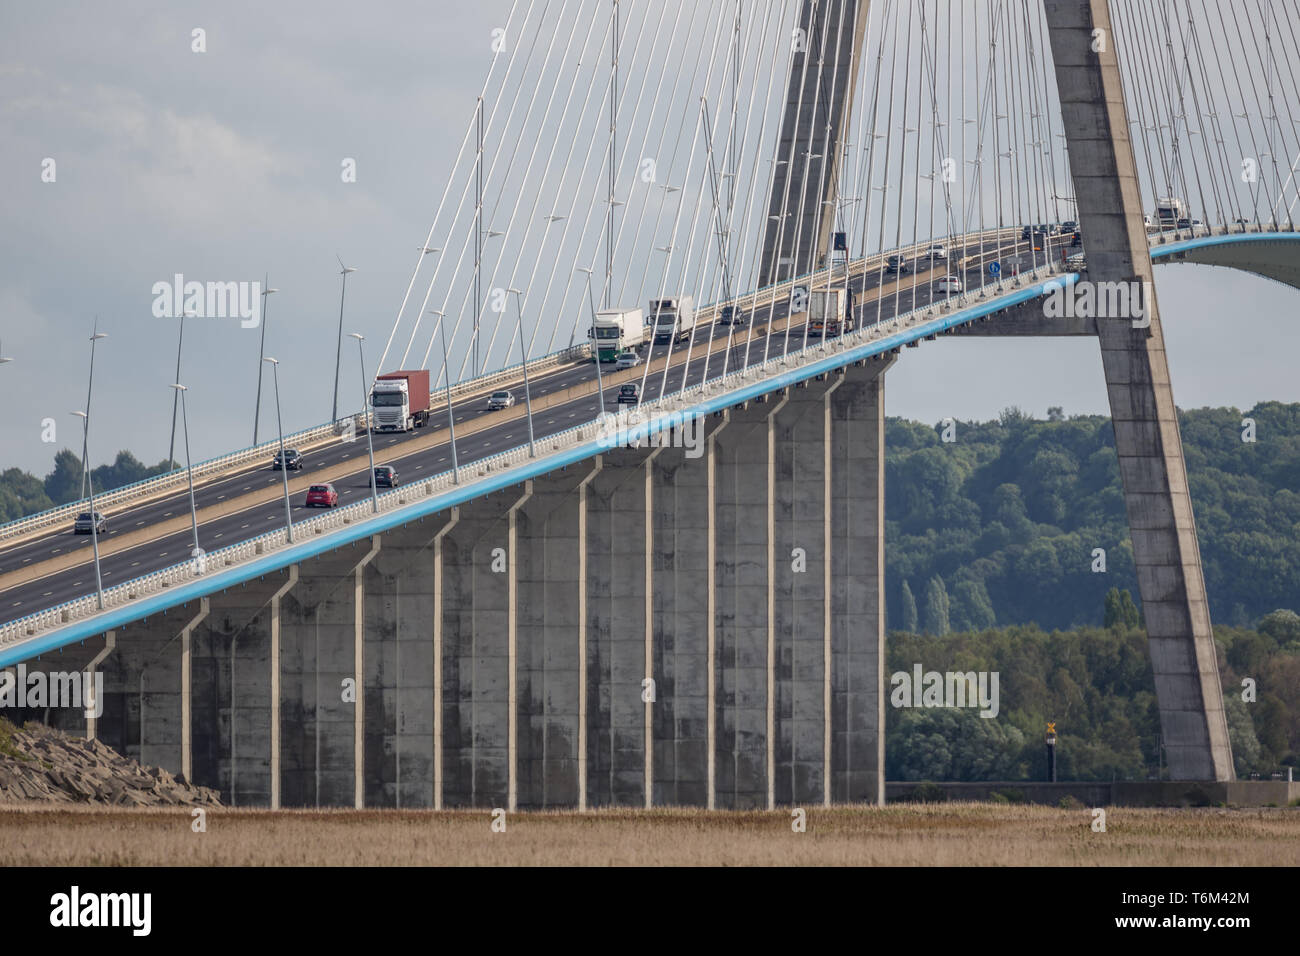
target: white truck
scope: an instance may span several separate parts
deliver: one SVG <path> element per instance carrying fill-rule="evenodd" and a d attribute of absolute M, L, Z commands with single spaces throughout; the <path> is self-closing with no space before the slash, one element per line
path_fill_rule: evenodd
<path fill-rule="evenodd" d="M 646 341 L 647 330 L 642 309 L 610 309 L 597 312 L 591 332 L 599 362 L 615 362 L 620 352 L 639 349 Z"/>
<path fill-rule="evenodd" d="M 810 293 L 808 317 L 810 335 L 837 336 L 853 329 L 853 293 L 841 287 L 827 290 L 815 290 Z"/>
<path fill-rule="evenodd" d="M 678 296 L 678 297 L 650 300 L 647 312 L 647 321 L 653 329 L 654 342 L 658 344 L 673 341 L 681 341 L 689 338 L 696 322 L 696 315 L 692 296 Z"/>

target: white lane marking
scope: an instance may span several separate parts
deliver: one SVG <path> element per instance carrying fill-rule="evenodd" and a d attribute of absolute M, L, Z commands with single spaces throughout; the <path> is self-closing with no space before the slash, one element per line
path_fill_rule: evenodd
<path fill-rule="evenodd" d="M 28 563 L 33 559 L 29 557 L 29 558 L 24 559 L 22 563 Z"/>
<path fill-rule="evenodd" d="M 131 567 L 135 567 L 136 566 L 141 562 L 137 561 L 136 562 L 132 562 Z"/>
<path fill-rule="evenodd" d="M 53 592 L 49 592 L 44 592 L 42 596 L 45 597 L 51 596 Z"/>
<path fill-rule="evenodd" d="M 224 533 L 218 533 L 214 535 L 215 538 L 219 538 L 223 536 Z"/>
<path fill-rule="evenodd" d="M 59 553 L 61 549 L 57 548 L 55 549 L 54 549 L 49 553 L 54 554 L 55 554 Z"/>
<path fill-rule="evenodd" d="M 138 521 L 136 525 L 137 527 L 141 526 L 146 522 L 142 521 Z"/>
<path fill-rule="evenodd" d="M 247 524 L 245 524 L 241 526 L 241 530 L 245 528 L 247 528 L 250 526 Z"/>
<path fill-rule="evenodd" d="M 164 514 L 164 517 L 168 517 L 172 516 L 173 513 L 169 512 L 168 512 Z"/>
<path fill-rule="evenodd" d="M 159 555 L 160 557 L 164 557 L 167 556 L 168 552 L 164 552 Z"/>

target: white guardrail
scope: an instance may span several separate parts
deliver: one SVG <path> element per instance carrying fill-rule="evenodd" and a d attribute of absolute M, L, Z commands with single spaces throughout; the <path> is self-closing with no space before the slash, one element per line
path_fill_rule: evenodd
<path fill-rule="evenodd" d="M 546 437 L 537 441 L 539 457 L 561 452 L 618 430 L 647 427 L 659 416 L 688 407 L 695 401 L 738 389 L 777 371 L 787 371 L 884 338 L 941 312 L 957 310 L 987 296 L 991 290 L 987 287 L 954 297 L 941 305 L 929 304 L 827 341 L 823 341 L 642 404 L 639 409 L 627 409 Z M 282 528 L 204 555 L 200 566 L 193 559 L 103 590 L 104 610 L 119 607 L 193 580 L 204 573 L 229 568 L 292 546 Z M 95 594 L 89 594 L 0 625 L 0 646 L 33 637 L 45 631 L 101 613 Z M 371 517 L 372 502 L 369 498 L 293 524 L 296 545 Z M 379 513 L 386 513 L 441 495 L 457 487 L 450 471 L 379 495 Z M 460 468 L 461 488 L 472 488 L 477 478 L 497 474 L 534 461 L 526 445 L 465 464 Z M 1057 260 L 1021 275 L 1004 279 L 994 296 L 1015 291 L 1026 284 L 1065 270 L 1065 264 Z"/>
<path fill-rule="evenodd" d="M 603 429 L 620 429 L 650 423 L 658 412 L 679 411 L 696 398 L 728 392 L 762 378 L 767 372 L 813 362 L 888 336 L 937 312 L 958 310 L 990 294 L 987 285 L 936 304 L 931 303 L 836 338 L 781 355 L 642 404 L 637 410 L 626 410 L 553 434 L 536 442 L 544 456 L 597 438 Z M 283 528 L 204 555 L 202 569 L 189 560 L 104 590 L 104 609 L 119 607 L 195 578 L 198 574 L 243 563 L 289 546 Z M 75 599 L 0 625 L 0 646 L 100 613 L 94 593 Z M 370 500 L 366 499 L 293 525 L 299 543 L 363 520 L 370 515 Z M 447 492 L 456 486 L 450 471 L 416 483 L 380 495 L 380 515 Z M 460 466 L 461 476 L 485 477 L 530 461 L 529 448 L 525 445 Z M 993 294 L 995 298 L 1052 274 L 1071 272 L 1070 264 L 1055 259 L 1031 271 L 1002 278 Z M 1276 229 L 1244 229 L 1239 226 L 1217 226 L 1199 234 L 1264 233 L 1282 232 Z M 1170 234 L 1149 236 L 1152 245 L 1164 245 Z M 770 288 L 775 293 L 799 278 Z"/>

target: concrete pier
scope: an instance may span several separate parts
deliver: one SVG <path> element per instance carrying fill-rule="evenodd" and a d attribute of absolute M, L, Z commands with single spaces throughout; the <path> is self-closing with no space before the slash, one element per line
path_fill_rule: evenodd
<path fill-rule="evenodd" d="M 1117 41 L 1106 0 L 1044 0 L 1081 225 L 1088 240 L 1088 282 L 1133 282 L 1147 289 L 1146 316 L 1096 319 L 1122 481 L 1170 771 L 1174 779 L 1228 781 L 1235 778 L 1200 556 L 1141 206 L 1139 183 L 1118 62 Z M 1096 43 L 1098 32 L 1109 42 Z"/>

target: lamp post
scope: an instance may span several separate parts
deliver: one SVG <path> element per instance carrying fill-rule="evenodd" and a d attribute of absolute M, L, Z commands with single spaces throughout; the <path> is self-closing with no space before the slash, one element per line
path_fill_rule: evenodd
<path fill-rule="evenodd" d="M 522 330 L 522 290 L 511 288 L 506 291 L 516 296 L 517 302 L 517 333 L 519 338 L 524 380 L 526 407 L 526 415 L 528 424 L 530 457 L 535 457 L 535 447 L 533 423 L 531 408 L 530 386 Z"/>
<path fill-rule="evenodd" d="M 93 494 L 93 481 L 90 480 L 88 463 L 85 459 L 86 451 L 88 444 L 88 427 L 89 417 L 88 412 L 78 411 L 72 411 L 73 415 L 79 417 L 83 420 L 83 482 L 89 489 L 89 507 L 93 557 L 96 579 L 97 604 L 99 609 L 104 609 L 102 579 L 97 540 L 97 516 L 95 510 Z"/>
<path fill-rule="evenodd" d="M 95 343 L 99 340 L 107 337 L 106 333 L 97 333 L 97 319 L 96 326 L 90 338 L 91 346 L 91 355 L 86 408 L 87 420 L 91 401 L 91 395 L 93 387 L 93 374 L 95 351 Z M 83 477 L 81 493 L 80 497 L 85 497 L 89 473 L 89 465 L 86 457 L 87 453 L 86 443 L 83 437 Z M 88 421 L 87 421 L 86 431 L 88 434 Z"/>
<path fill-rule="evenodd" d="M 339 256 L 339 262 L 341 267 L 342 285 L 336 354 L 336 371 L 334 387 L 333 409 L 331 421 L 338 421 L 338 391 L 341 356 L 341 346 L 344 302 L 346 290 L 346 278 L 349 273 L 356 271 L 355 267 L 346 267 Z"/>
<path fill-rule="evenodd" d="M 603 389 L 603 380 L 599 350 L 599 343 L 596 332 L 596 314 L 592 289 L 592 275 L 594 271 L 590 268 L 578 267 L 577 271 L 585 273 L 587 277 L 587 290 L 592 319 L 592 324 L 589 338 L 596 367 L 598 383 L 598 420 L 605 416 L 605 405 Z"/>
<path fill-rule="evenodd" d="M 254 447 L 258 442 L 258 430 L 260 418 L 260 400 L 262 385 L 262 376 L 263 362 L 265 361 L 264 352 L 266 324 L 267 296 L 279 291 L 278 289 L 266 287 L 264 279 L 264 285 L 262 293 L 261 316 L 261 342 L 259 350 L 259 371 L 256 397 L 253 442 Z"/>
<path fill-rule="evenodd" d="M 266 357 L 262 360 L 273 365 L 273 377 L 277 416 L 277 425 L 279 434 L 280 468 L 282 472 L 286 521 L 286 535 L 288 543 L 293 544 L 291 512 L 287 475 L 288 468 L 283 439 L 283 432 L 278 385 L 278 360 L 272 357 Z"/>
<path fill-rule="evenodd" d="M 175 395 L 180 398 L 187 464 L 187 474 L 191 512 L 191 517 L 193 544 L 191 555 L 195 562 L 196 575 L 204 573 L 204 553 L 199 544 L 197 525 L 195 495 L 192 474 L 192 465 L 188 440 L 188 430 L 187 411 L 185 401 L 185 393 L 188 389 L 183 385 L 178 383 L 170 385 Z"/>
<path fill-rule="evenodd" d="M 377 484 L 375 472 L 372 431 L 370 427 L 367 380 L 365 375 L 363 342 L 365 337 L 358 333 L 350 333 L 349 336 L 357 340 L 359 350 L 361 382 L 363 390 L 363 408 L 364 420 L 367 437 L 370 471 L 370 482 L 372 493 L 372 511 L 376 514 L 378 510 L 377 495 Z"/>
<path fill-rule="evenodd" d="M 187 310 L 181 313 L 178 340 L 178 345 L 176 367 L 176 379 L 179 380 L 181 371 L 181 363 L 183 340 L 184 319 L 188 317 L 195 317 L 196 313 L 192 310 Z M 174 393 L 173 412 L 168 460 L 169 465 L 174 462 L 174 446 L 179 392 Z"/>
<path fill-rule="evenodd" d="M 450 386 L 450 374 L 445 334 L 444 313 L 439 310 L 430 310 L 430 314 L 434 314 L 438 316 L 444 363 L 443 376 L 445 380 L 446 398 L 448 410 L 450 435 L 453 469 L 453 484 L 459 484 L 458 463 L 454 426 L 454 410 L 452 404 Z"/>

